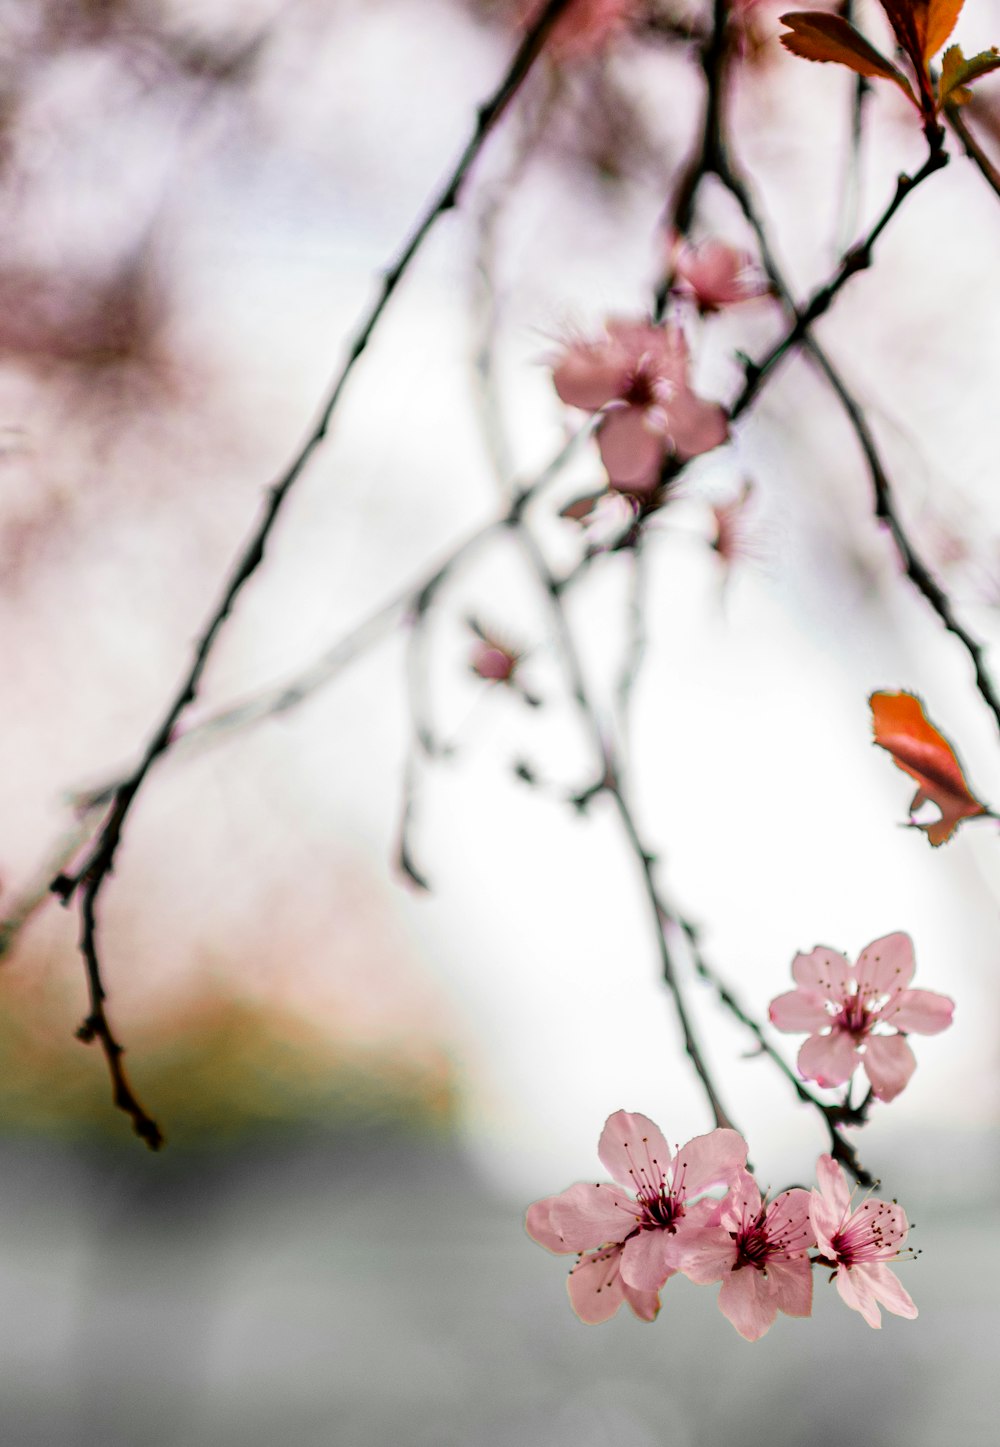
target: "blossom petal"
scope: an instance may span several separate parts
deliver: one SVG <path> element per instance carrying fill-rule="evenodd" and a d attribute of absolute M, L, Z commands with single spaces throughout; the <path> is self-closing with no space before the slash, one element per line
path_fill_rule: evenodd
<path fill-rule="evenodd" d="M 684 1214 L 674 1223 L 674 1232 L 670 1238 L 675 1247 L 684 1240 L 689 1232 L 710 1226 L 717 1227 L 722 1224 L 722 1214 L 723 1202 L 713 1197 L 706 1196 L 697 1201 L 685 1203 Z"/>
<path fill-rule="evenodd" d="M 603 1166 L 617 1182 L 637 1192 L 645 1187 L 657 1193 L 666 1178 L 672 1157 L 670 1147 L 657 1124 L 643 1114 L 621 1110 L 614 1113 L 607 1119 L 598 1144 L 598 1155 Z"/>
<path fill-rule="evenodd" d="M 778 1309 L 787 1315 L 801 1318 L 810 1316 L 812 1309 L 813 1281 L 812 1267 L 808 1258 L 804 1256 L 795 1261 L 769 1261 L 767 1269 L 773 1286 Z"/>
<path fill-rule="evenodd" d="M 620 1242 L 634 1229 L 639 1218 L 635 1204 L 621 1188 L 612 1183 L 600 1184 L 579 1183 L 570 1187 L 550 1202 L 549 1225 L 564 1241 L 568 1251 L 590 1250 L 610 1242 Z"/>
<path fill-rule="evenodd" d="M 798 1069 L 803 1078 L 814 1081 L 823 1088 L 832 1088 L 843 1084 L 852 1076 L 860 1061 L 853 1037 L 848 1033 L 837 1029 L 827 1035 L 813 1035 L 802 1045 L 797 1058 Z"/>
<path fill-rule="evenodd" d="M 867 1278 L 871 1266 L 861 1265 L 851 1268 L 841 1267 L 836 1274 L 836 1283 L 839 1294 L 847 1306 L 859 1312 L 870 1326 L 877 1329 L 881 1327 L 881 1314 Z"/>
<path fill-rule="evenodd" d="M 864 949 L 859 957 L 855 971 L 858 983 L 858 994 L 864 999 L 877 998 L 884 995 L 894 995 L 908 986 L 914 970 L 914 954 L 912 941 L 909 935 L 903 932 L 897 932 L 888 936 L 875 940 Z"/>
<path fill-rule="evenodd" d="M 628 357 L 615 344 L 579 342 L 568 347 L 562 358 L 553 369 L 553 381 L 558 395 L 565 404 L 592 412 L 596 411 L 611 401 L 622 396 L 628 385 L 630 366 Z"/>
<path fill-rule="evenodd" d="M 627 1241 L 624 1247 L 620 1269 L 624 1283 L 640 1291 L 657 1291 L 676 1270 L 668 1261 L 670 1234 L 666 1229 L 642 1231 Z"/>
<path fill-rule="evenodd" d="M 680 1271 L 693 1282 L 700 1285 L 710 1284 L 721 1279 L 732 1271 L 736 1261 L 737 1249 L 731 1233 L 722 1227 L 700 1227 L 676 1238 L 673 1253 L 673 1259 Z"/>
<path fill-rule="evenodd" d="M 574 1250 L 567 1246 L 563 1238 L 551 1224 L 550 1214 L 552 1205 L 558 1198 L 554 1196 L 537 1201 L 530 1206 L 526 1213 L 525 1224 L 527 1232 L 536 1242 L 552 1252 L 563 1254 Z"/>
<path fill-rule="evenodd" d="M 952 1024 L 954 1003 L 950 998 L 936 992 L 920 989 L 903 990 L 897 1000 L 883 1011 L 882 1018 L 903 1031 L 927 1035 L 938 1034 Z"/>
<path fill-rule="evenodd" d="M 634 1314 L 642 1320 L 649 1321 L 655 1320 L 661 1305 L 658 1291 L 640 1291 L 632 1287 L 623 1279 L 621 1283 L 624 1297 Z"/>
<path fill-rule="evenodd" d="M 895 1258 L 906 1239 L 909 1227 L 905 1211 L 896 1203 L 868 1196 L 841 1227 L 839 1234 L 841 1249 L 840 1254 L 851 1266 Z"/>
<path fill-rule="evenodd" d="M 865 1266 L 865 1272 L 875 1298 L 890 1312 L 907 1319 L 916 1319 L 918 1310 L 912 1299 L 902 1286 L 894 1272 L 882 1262 L 874 1262 Z"/>
<path fill-rule="evenodd" d="M 730 1189 L 722 1203 L 721 1223 L 729 1229 L 740 1229 L 747 1220 L 755 1218 L 761 1210 L 762 1202 L 759 1187 L 751 1174 L 742 1166 L 734 1172 Z"/>
<path fill-rule="evenodd" d="M 675 265 L 677 279 L 691 291 L 702 310 L 712 310 L 763 295 L 768 291 L 768 282 L 756 269 L 750 253 L 736 249 L 718 240 L 710 240 L 697 247 L 681 246 Z"/>
<path fill-rule="evenodd" d="M 833 1243 L 841 1227 L 844 1217 L 844 1213 L 825 1201 L 817 1191 L 813 1191 L 811 1195 L 810 1214 L 810 1222 L 816 1237 L 819 1252 L 831 1262 L 837 1259 L 837 1251 Z"/>
<path fill-rule="evenodd" d="M 645 321 L 637 322 L 621 318 L 611 318 L 606 325 L 608 336 L 629 356 L 633 369 L 652 371 L 662 380 L 675 384 L 684 383 L 691 354 L 682 328 L 671 324 L 657 326 Z"/>
<path fill-rule="evenodd" d="M 679 388 L 670 401 L 668 409 L 668 428 L 673 447 L 680 459 L 691 459 L 724 444 L 729 437 L 728 416 L 720 405 L 701 398 L 685 385 Z"/>
<path fill-rule="evenodd" d="M 724 1281 L 719 1295 L 719 1308 L 746 1340 L 757 1341 L 773 1325 L 778 1309 L 777 1293 L 770 1278 L 752 1267 L 731 1273 Z"/>
<path fill-rule="evenodd" d="M 612 486 L 623 490 L 651 491 L 657 484 L 667 450 L 664 432 L 652 426 L 649 411 L 638 407 L 626 406 L 610 410 L 603 420 L 598 435 L 598 446 Z"/>
<path fill-rule="evenodd" d="M 735 1130 L 721 1128 L 694 1138 L 678 1150 L 674 1171 L 674 1190 L 682 1199 L 699 1195 L 715 1186 L 729 1185 L 739 1168 L 745 1166 L 748 1148 L 745 1139 Z"/>
<path fill-rule="evenodd" d="M 588 1324 L 598 1324 L 614 1316 L 625 1298 L 619 1271 L 620 1247 L 582 1258 L 569 1275 L 567 1285 L 571 1305 L 579 1319 Z"/>
<path fill-rule="evenodd" d="M 849 961 L 843 954 L 828 947 L 817 946 L 810 954 L 796 954 L 792 964 L 792 974 L 797 984 L 804 989 L 817 993 L 840 1006 L 850 992 L 853 979 L 853 972 Z"/>
<path fill-rule="evenodd" d="M 765 1220 L 768 1237 L 775 1254 L 771 1259 L 791 1258 L 804 1253 L 815 1244 L 815 1236 L 810 1219 L 811 1193 L 801 1188 L 793 1188 L 778 1195 L 767 1209 Z"/>
<path fill-rule="evenodd" d="M 916 1067 L 916 1059 L 905 1037 L 901 1035 L 873 1036 L 868 1038 L 863 1059 L 864 1068 L 876 1097 L 886 1103 L 897 1097 L 906 1086 Z"/>
<path fill-rule="evenodd" d="M 823 1204 L 838 1215 L 838 1225 L 850 1207 L 851 1193 L 843 1168 L 828 1154 L 823 1154 L 817 1161 L 817 1177 L 820 1198 Z"/>
<path fill-rule="evenodd" d="M 797 989 L 780 995 L 771 1001 L 768 1012 L 771 1023 L 779 1030 L 790 1033 L 803 1032 L 814 1033 L 829 1024 L 832 1018 L 826 1008 L 824 997 L 820 992 L 806 989 Z"/>

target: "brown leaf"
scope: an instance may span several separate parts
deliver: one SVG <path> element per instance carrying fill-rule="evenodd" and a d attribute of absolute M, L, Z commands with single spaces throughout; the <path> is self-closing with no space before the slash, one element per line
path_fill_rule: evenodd
<path fill-rule="evenodd" d="M 988 813 L 987 809 L 970 791 L 953 748 L 926 717 L 920 700 L 908 692 L 875 692 L 871 696 L 875 743 L 890 753 L 896 766 L 913 778 L 919 786 L 910 806 L 911 814 L 928 800 L 940 809 L 940 818 L 928 824 L 918 824 L 926 833 L 931 845 L 938 846 L 950 838 L 962 820 Z"/>
<path fill-rule="evenodd" d="M 899 85 L 911 102 L 916 103 L 910 84 L 900 71 L 867 41 L 855 27 L 838 15 L 812 11 L 788 13 L 779 18 L 790 27 L 789 32 L 780 36 L 782 44 L 791 52 L 809 60 L 842 64 L 861 76 L 886 78 Z"/>

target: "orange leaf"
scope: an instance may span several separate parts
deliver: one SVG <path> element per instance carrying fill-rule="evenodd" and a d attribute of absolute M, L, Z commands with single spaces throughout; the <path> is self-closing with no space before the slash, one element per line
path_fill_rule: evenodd
<path fill-rule="evenodd" d="M 926 717 L 919 699 L 908 692 L 875 692 L 871 696 L 875 744 L 890 752 L 896 766 L 916 780 L 919 787 L 910 806 L 911 814 L 928 800 L 940 809 L 940 818 L 932 823 L 916 825 L 925 830 L 931 844 L 937 846 L 950 838 L 962 820 L 988 813 L 986 807 L 971 794 L 953 748 Z"/>
<path fill-rule="evenodd" d="M 926 18 L 924 30 L 924 43 L 923 58 L 928 60 L 939 51 L 951 35 L 963 6 L 964 0 L 928 0 L 926 8 Z"/>
<path fill-rule="evenodd" d="M 916 103 L 909 82 L 897 68 L 868 42 L 854 26 L 837 14 L 810 12 L 790 12 L 780 17 L 782 22 L 790 27 L 789 32 L 780 36 L 781 42 L 789 51 L 807 60 L 840 63 L 861 76 L 887 78 L 900 86 L 910 101 Z"/>
<path fill-rule="evenodd" d="M 953 30 L 965 0 L 880 0 L 900 45 L 909 56 L 919 74 L 926 71 L 926 63 L 944 44 Z"/>

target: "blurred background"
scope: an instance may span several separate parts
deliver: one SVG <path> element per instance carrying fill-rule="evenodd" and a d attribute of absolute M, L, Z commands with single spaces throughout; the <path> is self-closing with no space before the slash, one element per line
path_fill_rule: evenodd
<path fill-rule="evenodd" d="M 0 911 L 6 915 L 0 1022 L 0 1395 L 5 1443 L 138 1447 L 484 1443 L 486 1447 L 770 1443 L 995 1441 L 990 1352 L 997 1333 L 998 919 L 1000 848 L 993 823 L 972 823 L 939 852 L 905 822 L 911 783 L 871 744 L 867 696 L 875 688 L 914 690 L 957 748 L 979 797 L 1000 803 L 1000 748 L 964 654 L 910 589 L 871 514 L 868 477 L 843 418 L 802 361 L 790 362 L 723 448 L 692 465 L 646 546 L 645 651 L 629 735 L 633 793 L 670 897 L 703 928 L 706 952 L 756 1016 L 789 984 L 792 955 L 824 942 L 850 953 L 898 928 L 915 938 L 919 984 L 956 998 L 953 1030 L 918 1044 L 918 1073 L 861 1137 L 862 1158 L 909 1210 L 922 1256 L 903 1277 L 922 1314 L 874 1334 L 818 1281 L 815 1316 L 746 1345 L 716 1310 L 713 1290 L 672 1282 L 658 1322 L 583 1327 L 568 1309 L 564 1267 L 523 1235 L 524 1206 L 594 1172 L 602 1121 L 618 1107 L 647 1112 L 679 1141 L 711 1127 L 662 989 L 634 863 L 601 801 L 581 816 L 562 801 L 595 780 L 537 586 L 503 535 L 469 556 L 437 595 L 424 637 L 426 701 L 448 757 L 416 764 L 408 841 L 426 893 L 397 870 L 404 772 L 412 747 L 404 632 L 398 623 L 294 707 L 180 748 L 151 775 L 100 904 L 109 1004 L 140 1098 L 165 1128 L 167 1150 L 149 1157 L 111 1106 L 103 1061 L 72 1037 L 87 1008 L 73 915 L 39 899 L 39 883 L 74 843 L 81 797 L 127 768 L 157 721 L 264 492 L 300 443 L 385 265 L 454 158 L 515 45 L 519 6 L 439 0 L 10 0 L 0 5 L 0 600 L 6 702 L 0 780 Z M 666 25 L 539 68 L 395 298 L 211 663 L 193 721 L 303 675 L 329 648 L 500 510 L 503 485 L 536 477 L 576 424 L 555 397 L 547 364 L 567 337 L 596 334 L 608 314 L 642 315 L 663 263 L 662 209 L 696 133 L 702 92 L 689 47 L 661 31 L 696 28 L 706 15 L 678 1 Z M 1000 661 L 1000 522 L 992 412 L 1000 358 L 1000 304 L 994 283 L 1000 204 L 959 155 L 909 202 L 822 326 L 823 339 L 869 411 L 911 532 L 971 627 Z M 781 259 L 800 295 L 822 280 L 923 155 L 919 128 L 894 94 L 870 97 L 858 166 L 849 165 L 852 77 L 783 54 L 774 7 L 741 6 L 744 55 L 731 94 L 733 135 Z M 809 1183 L 824 1133 L 698 982 L 684 976 L 710 1059 L 765 1186 Z M 630 560 L 612 553 L 594 562 L 569 602 L 595 689 L 609 701 L 628 646 Z M 781 332 L 777 307 L 765 300 L 697 324 L 691 335 L 699 391 L 725 401 L 739 389 L 736 350 L 758 353 Z M 554 567 L 572 568 L 587 538 L 559 507 L 602 483 L 597 450 L 581 446 L 536 522 Z M 540 708 L 471 674 L 472 617 L 525 651 L 522 675 Z M 971 0 L 957 33 L 968 54 L 1000 39 L 1000 5 Z M 714 513 L 750 482 L 735 561 L 713 551 Z M 709 186 L 695 231 L 748 244 L 733 206 Z M 969 120 L 995 152 L 1000 83 L 986 81 Z M 884 45 L 886 25 L 873 5 L 861 20 Z"/>

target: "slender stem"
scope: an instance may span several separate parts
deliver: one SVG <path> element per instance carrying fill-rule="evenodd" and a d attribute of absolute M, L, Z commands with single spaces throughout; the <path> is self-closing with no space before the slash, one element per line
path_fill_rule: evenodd
<path fill-rule="evenodd" d="M 835 274 L 811 296 L 803 308 L 796 310 L 795 319 L 785 334 L 759 361 L 749 363 L 744 387 L 730 408 L 730 416 L 733 421 L 741 415 L 755 398 L 764 379 L 794 348 L 804 341 L 813 323 L 827 311 L 835 298 L 852 277 L 872 265 L 875 246 L 880 236 L 905 200 L 928 178 L 948 163 L 949 154 L 938 145 L 932 145 L 924 164 L 914 176 L 900 175 L 892 198 L 870 230 L 864 240 L 845 254 Z"/>
<path fill-rule="evenodd" d="M 592 738 L 601 773 L 600 782 L 592 793 L 605 792 L 612 796 L 629 847 L 639 866 L 645 896 L 649 908 L 664 981 L 672 997 L 686 1051 L 701 1082 L 717 1127 L 734 1128 L 716 1087 L 695 1030 L 669 947 L 664 926 L 669 918 L 659 898 L 654 875 L 655 857 L 644 844 L 624 790 L 619 763 L 613 744 L 606 738 L 587 688 L 581 658 L 563 601 L 559 584 L 527 524 L 522 520 L 514 533 L 547 597 L 560 643 L 560 651 L 571 691 L 585 725 Z"/>
<path fill-rule="evenodd" d="M 951 600 L 935 579 L 907 533 L 896 505 L 891 482 L 863 408 L 851 392 L 825 350 L 808 329 L 803 327 L 801 340 L 808 356 L 839 400 L 863 453 L 872 481 L 875 517 L 889 529 L 907 576 L 947 629 L 960 641 L 972 660 L 976 686 L 1000 730 L 1000 696 L 986 668 L 984 647 L 957 617 Z M 769 244 L 766 231 L 745 179 L 729 164 L 719 177 L 739 203 L 758 240 L 763 264 L 775 290 L 797 325 L 802 321 L 786 281 Z"/>
<path fill-rule="evenodd" d="M 990 158 L 967 124 L 962 108 L 951 102 L 945 106 L 945 115 L 947 123 L 958 138 L 966 155 L 976 166 L 987 183 L 997 196 L 1000 197 L 1000 171 Z"/>
<path fill-rule="evenodd" d="M 112 1079 L 114 1104 L 131 1116 L 135 1130 L 153 1150 L 163 1143 L 158 1126 L 139 1104 L 127 1082 L 121 1061 L 123 1048 L 113 1032 L 105 1008 L 106 995 L 98 950 L 97 901 L 104 883 L 112 871 L 125 823 L 133 804 L 155 762 L 166 753 L 183 714 L 196 699 L 201 680 L 216 641 L 242 590 L 262 563 L 270 536 L 285 502 L 312 455 L 327 435 L 336 409 L 356 363 L 363 354 L 396 289 L 439 217 L 456 206 L 462 187 L 485 142 L 517 94 L 541 52 L 552 28 L 571 0 L 548 0 L 524 36 L 500 84 L 478 111 L 475 126 L 450 174 L 422 211 L 397 256 L 385 272 L 377 296 L 362 319 L 311 432 L 281 476 L 269 487 L 257 520 L 232 569 L 221 596 L 195 644 L 193 660 L 132 773 L 119 785 L 93 847 L 75 875 L 60 874 L 52 885 L 66 904 L 80 890 L 80 945 L 88 982 L 91 1009 L 81 1029 L 81 1038 L 99 1041 Z"/>

